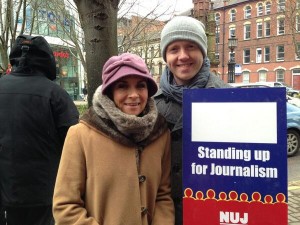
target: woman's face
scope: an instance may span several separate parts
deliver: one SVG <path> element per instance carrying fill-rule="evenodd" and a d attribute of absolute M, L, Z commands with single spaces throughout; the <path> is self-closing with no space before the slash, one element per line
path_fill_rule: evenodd
<path fill-rule="evenodd" d="M 123 112 L 130 115 L 136 115 L 136 116 L 142 113 L 147 103 L 148 97 L 148 93 L 147 80 L 138 76 L 133 75 L 131 76 L 127 76 L 115 82 L 112 88 L 113 100 L 117 108 L 118 108 Z"/>

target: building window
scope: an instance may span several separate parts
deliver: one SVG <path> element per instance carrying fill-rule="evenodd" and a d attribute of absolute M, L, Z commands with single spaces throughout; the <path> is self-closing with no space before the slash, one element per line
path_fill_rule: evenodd
<path fill-rule="evenodd" d="M 266 70 L 262 70 L 258 72 L 259 74 L 259 82 L 266 82 L 267 80 L 267 71 Z"/>
<path fill-rule="evenodd" d="M 235 36 L 235 35 L 236 31 L 235 33 L 236 29 L 235 27 L 230 27 L 229 30 L 229 38 L 232 38 L 230 37 Z"/>
<path fill-rule="evenodd" d="M 250 62 L 250 49 L 244 49 L 243 54 L 244 54 L 243 59 L 243 63 L 245 64 L 249 64 Z"/>
<path fill-rule="evenodd" d="M 150 48 L 151 59 L 153 59 L 155 57 L 154 48 L 152 45 Z"/>
<path fill-rule="evenodd" d="M 216 52 L 215 54 L 215 58 L 218 62 L 220 60 L 220 56 L 219 53 Z"/>
<path fill-rule="evenodd" d="M 278 0 L 278 4 L 277 9 L 278 12 L 281 12 L 285 11 L 285 0 Z"/>
<path fill-rule="evenodd" d="M 258 3 L 257 8 L 257 16 L 262 16 L 263 14 L 263 4 L 262 3 Z"/>
<path fill-rule="evenodd" d="M 250 19 L 251 17 L 251 7 L 250 6 L 246 6 L 244 10 L 244 18 L 246 19 Z"/>
<path fill-rule="evenodd" d="M 256 63 L 261 63 L 262 61 L 262 49 L 261 48 L 257 48 L 256 51 Z"/>
<path fill-rule="evenodd" d="M 264 62 L 269 62 L 270 60 L 270 47 L 268 46 L 267 45 L 264 49 Z"/>
<path fill-rule="evenodd" d="M 296 25 L 296 31 L 299 32 L 300 32 L 300 15 L 298 15 L 295 17 L 296 23 L 295 22 Z"/>
<path fill-rule="evenodd" d="M 246 24 L 245 26 L 244 24 L 244 40 L 249 40 L 251 36 L 251 25 L 250 24 Z"/>
<path fill-rule="evenodd" d="M 230 12 L 230 22 L 232 22 L 236 21 L 236 10 L 234 9 L 233 8 Z"/>
<path fill-rule="evenodd" d="M 300 60 L 300 43 L 296 43 L 296 49 L 295 56 L 296 60 Z"/>
<path fill-rule="evenodd" d="M 218 26 L 216 29 L 216 44 L 219 44 L 220 42 L 220 29 Z"/>
<path fill-rule="evenodd" d="M 283 61 L 284 59 L 284 45 L 281 45 L 277 46 L 277 56 L 276 60 L 279 61 Z"/>
<path fill-rule="evenodd" d="M 279 18 L 277 21 L 277 34 L 280 35 L 284 34 L 285 32 L 285 19 L 283 18 Z"/>
<path fill-rule="evenodd" d="M 261 22 L 260 22 L 258 23 L 257 24 L 257 38 L 261 38 L 263 35 L 263 27 Z"/>
<path fill-rule="evenodd" d="M 249 83 L 250 81 L 250 72 L 248 71 L 243 71 L 242 74 L 243 79 L 243 83 Z"/>
<path fill-rule="evenodd" d="M 281 82 L 284 83 L 284 79 L 285 71 L 283 69 L 279 69 L 277 70 L 276 71 L 276 80 L 277 82 Z"/>
<path fill-rule="evenodd" d="M 265 13 L 266 15 L 270 15 L 271 13 L 271 3 L 270 2 L 266 2 L 265 7 Z"/>
<path fill-rule="evenodd" d="M 218 13 L 215 14 L 215 19 L 216 25 L 220 25 L 220 14 Z"/>
<path fill-rule="evenodd" d="M 159 75 L 162 75 L 162 70 L 163 66 L 161 62 L 158 63 L 159 67 Z"/>
<path fill-rule="evenodd" d="M 271 28 L 270 23 L 270 21 L 265 21 L 264 25 L 265 31 L 265 37 L 269 37 L 270 35 L 270 30 L 271 32 L 270 26 Z"/>
<path fill-rule="evenodd" d="M 293 77 L 294 75 L 298 75 L 299 77 L 300 73 L 300 68 L 296 68 L 298 69 L 293 69 L 292 72 Z"/>

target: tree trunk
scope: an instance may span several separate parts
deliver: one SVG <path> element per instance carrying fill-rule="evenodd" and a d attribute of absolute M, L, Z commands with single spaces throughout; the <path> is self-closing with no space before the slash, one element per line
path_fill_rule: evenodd
<path fill-rule="evenodd" d="M 88 100 L 88 105 L 91 106 L 92 104 L 92 98 L 94 93 L 98 86 L 102 84 L 102 67 L 109 57 L 118 53 L 117 42 L 117 18 L 118 6 L 119 0 L 74 0 L 77 7 L 85 37 L 85 45 L 87 69 L 87 78 Z"/>

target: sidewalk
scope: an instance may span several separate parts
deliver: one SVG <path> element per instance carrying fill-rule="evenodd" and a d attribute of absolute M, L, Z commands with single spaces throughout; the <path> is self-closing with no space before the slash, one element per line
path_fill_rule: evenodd
<path fill-rule="evenodd" d="M 288 225 L 300 225 L 300 181 L 292 181 L 294 182 L 289 182 L 288 189 Z"/>

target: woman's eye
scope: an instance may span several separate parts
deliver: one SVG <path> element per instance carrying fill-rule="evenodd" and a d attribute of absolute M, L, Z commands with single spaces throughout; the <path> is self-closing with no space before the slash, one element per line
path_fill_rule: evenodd
<path fill-rule="evenodd" d="M 145 82 L 141 82 L 143 83 L 139 83 L 137 87 L 141 89 L 146 88 L 147 88 L 147 83 Z"/>
<path fill-rule="evenodd" d="M 119 89 L 124 89 L 128 86 L 126 84 L 120 83 L 116 85 L 116 88 Z"/>

